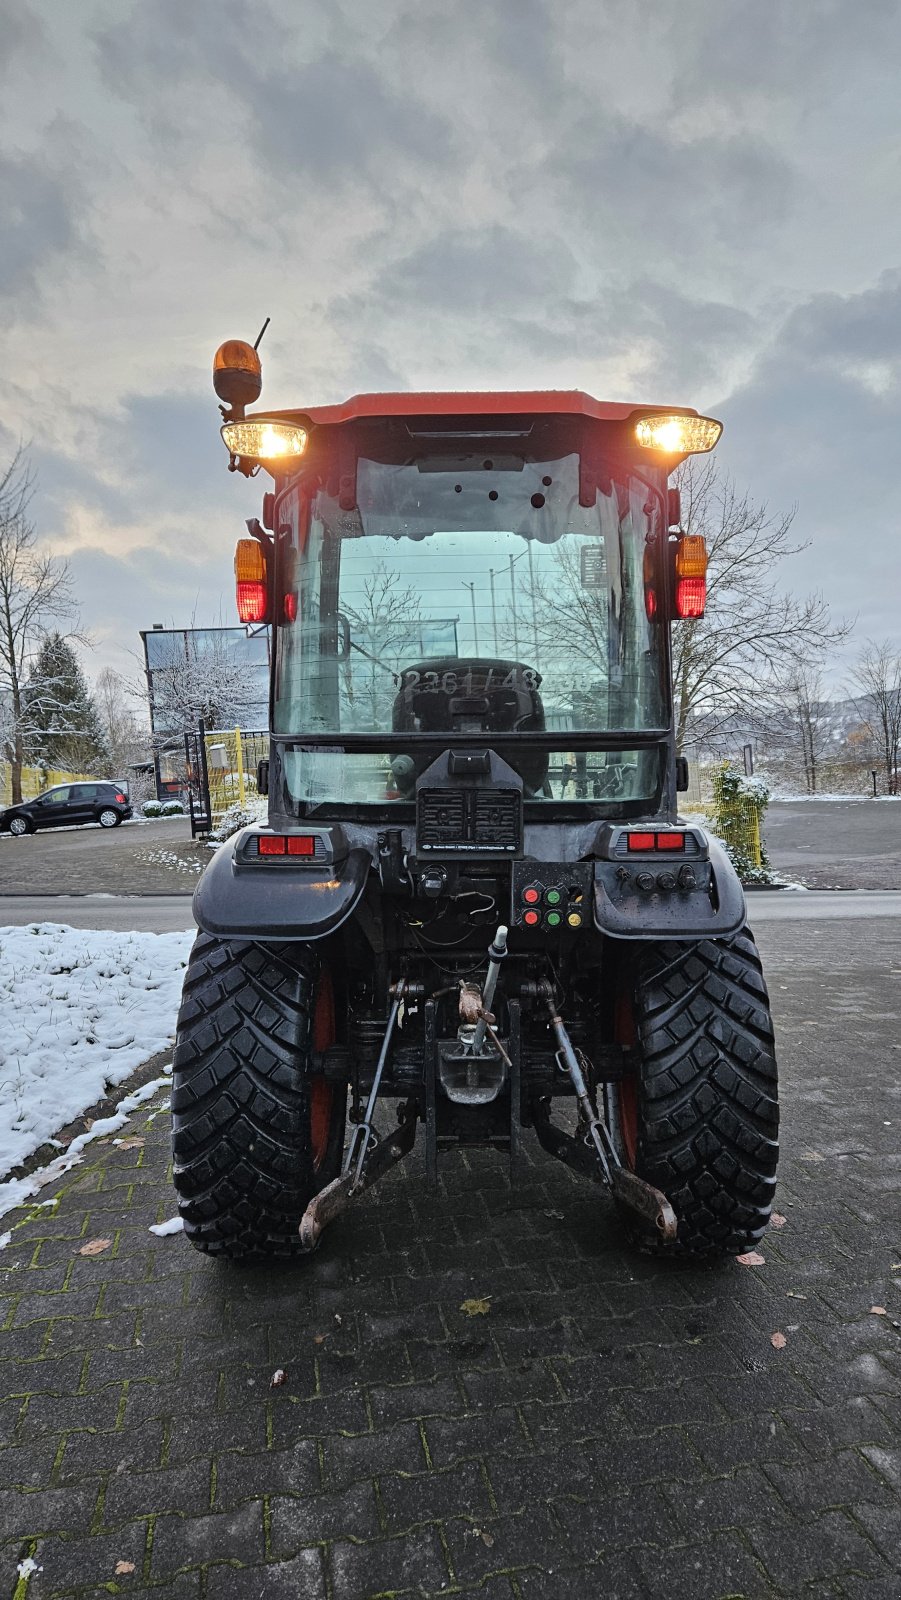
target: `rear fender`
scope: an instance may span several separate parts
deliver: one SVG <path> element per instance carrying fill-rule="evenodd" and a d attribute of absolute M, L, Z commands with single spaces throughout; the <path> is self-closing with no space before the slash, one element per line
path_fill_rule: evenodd
<path fill-rule="evenodd" d="M 224 938 L 243 938 L 272 941 L 314 941 L 326 938 L 351 916 L 363 894 L 372 864 L 369 852 L 361 848 L 347 850 L 340 862 L 248 864 L 237 859 L 240 848 L 250 830 L 243 831 L 222 844 L 205 870 L 193 895 L 193 915 L 202 932 Z"/>
<path fill-rule="evenodd" d="M 613 862 L 595 861 L 594 920 L 599 931 L 615 939 L 636 940 L 727 938 L 739 931 L 746 921 L 746 906 L 743 888 L 733 865 L 721 843 L 708 835 L 709 865 L 698 887 L 689 891 L 642 893 L 630 882 L 624 886 Z"/>

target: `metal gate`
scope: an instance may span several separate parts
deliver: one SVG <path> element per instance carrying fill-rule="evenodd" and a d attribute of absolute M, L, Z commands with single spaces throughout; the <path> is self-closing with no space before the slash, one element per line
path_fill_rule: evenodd
<path fill-rule="evenodd" d="M 185 743 L 185 773 L 192 837 L 209 833 L 212 826 L 212 812 L 204 725 L 200 721 L 196 730 L 186 730 L 184 737 Z"/>

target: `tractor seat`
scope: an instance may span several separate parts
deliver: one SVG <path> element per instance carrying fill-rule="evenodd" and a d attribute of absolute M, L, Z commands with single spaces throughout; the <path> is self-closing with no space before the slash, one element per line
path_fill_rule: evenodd
<path fill-rule="evenodd" d="M 460 740 L 473 733 L 543 732 L 546 724 L 539 689 L 541 675 L 519 662 L 497 659 L 451 657 L 421 661 L 401 670 L 401 685 L 393 705 L 392 726 L 394 732 L 446 734 Z M 549 755 L 543 750 L 509 745 L 498 739 L 495 752 L 522 777 L 526 798 L 541 793 L 547 775 Z M 412 746 L 408 758 L 401 757 L 394 768 L 400 795 L 406 798 L 414 791 L 416 779 L 434 757 L 434 753 L 416 752 Z"/>

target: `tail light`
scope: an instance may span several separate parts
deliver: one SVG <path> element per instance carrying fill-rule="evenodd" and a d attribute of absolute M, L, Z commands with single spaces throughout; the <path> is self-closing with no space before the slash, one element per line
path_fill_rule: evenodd
<path fill-rule="evenodd" d="M 676 547 L 675 560 L 675 614 L 678 619 L 695 619 L 703 617 L 706 604 L 708 556 L 705 539 L 698 535 L 682 536 Z"/>
<path fill-rule="evenodd" d="M 238 615 L 241 621 L 247 623 L 264 623 L 269 621 L 269 588 L 266 555 L 262 545 L 254 538 L 242 538 L 237 541 L 234 564 Z"/>
<path fill-rule="evenodd" d="M 115 793 L 115 801 L 118 803 L 126 803 L 126 796 L 122 793 Z"/>
<path fill-rule="evenodd" d="M 671 850 L 683 850 L 685 846 L 685 832 L 671 830 L 658 832 L 633 830 L 628 833 L 628 852 L 633 853 Z"/>
<path fill-rule="evenodd" d="M 258 841 L 258 855 L 265 857 L 277 856 L 314 857 L 316 848 L 316 837 L 312 835 L 272 835 L 260 834 Z"/>

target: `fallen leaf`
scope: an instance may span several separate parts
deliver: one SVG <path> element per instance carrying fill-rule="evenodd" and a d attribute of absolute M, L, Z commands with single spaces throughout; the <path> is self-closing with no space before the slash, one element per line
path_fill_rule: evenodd
<path fill-rule="evenodd" d="M 328 1337 L 328 1334 L 323 1334 L 321 1333 L 314 1336 L 314 1343 L 318 1345 L 322 1345 Z"/>
<path fill-rule="evenodd" d="M 872 1305 L 869 1313 L 878 1316 L 886 1316 L 887 1314 L 886 1308 L 878 1305 Z"/>
<path fill-rule="evenodd" d="M 117 1562 L 114 1571 L 115 1575 L 126 1575 L 135 1572 L 135 1564 L 131 1562 L 121 1560 Z"/>
<path fill-rule="evenodd" d="M 787 1343 L 786 1337 L 782 1332 L 776 1331 L 771 1336 L 770 1341 L 773 1347 L 778 1350 L 784 1349 Z"/>
<path fill-rule="evenodd" d="M 822 1162 L 825 1158 L 818 1152 L 814 1150 L 810 1150 L 800 1154 L 800 1160 L 811 1163 Z"/>
<path fill-rule="evenodd" d="M 135 1136 L 124 1139 L 112 1141 L 120 1149 L 126 1151 L 139 1148 L 143 1148 L 145 1142 L 142 1137 Z"/>
<path fill-rule="evenodd" d="M 463 1301 L 460 1306 L 460 1311 L 471 1317 L 479 1315 L 485 1315 L 489 1313 L 490 1309 L 490 1297 L 484 1298 L 470 1298 Z"/>
<path fill-rule="evenodd" d="M 744 1266 L 759 1266 L 765 1264 L 765 1259 L 763 1255 L 754 1250 L 738 1255 L 735 1259 L 740 1264 Z"/>
<path fill-rule="evenodd" d="M 484 1545 L 489 1548 L 493 1547 L 495 1543 L 495 1540 L 492 1534 L 486 1530 L 481 1530 L 481 1538 Z"/>
<path fill-rule="evenodd" d="M 287 1373 L 282 1369 L 277 1369 L 273 1374 L 270 1380 L 270 1388 L 278 1387 L 284 1385 L 287 1381 Z"/>
<path fill-rule="evenodd" d="M 81 1247 L 77 1252 L 80 1256 L 86 1256 L 90 1257 L 98 1255 L 110 1247 L 112 1241 L 109 1239 L 99 1238 L 95 1238 Z"/>
<path fill-rule="evenodd" d="M 773 1212 L 769 1221 L 771 1226 L 778 1229 L 784 1227 L 787 1219 L 784 1215 Z"/>

